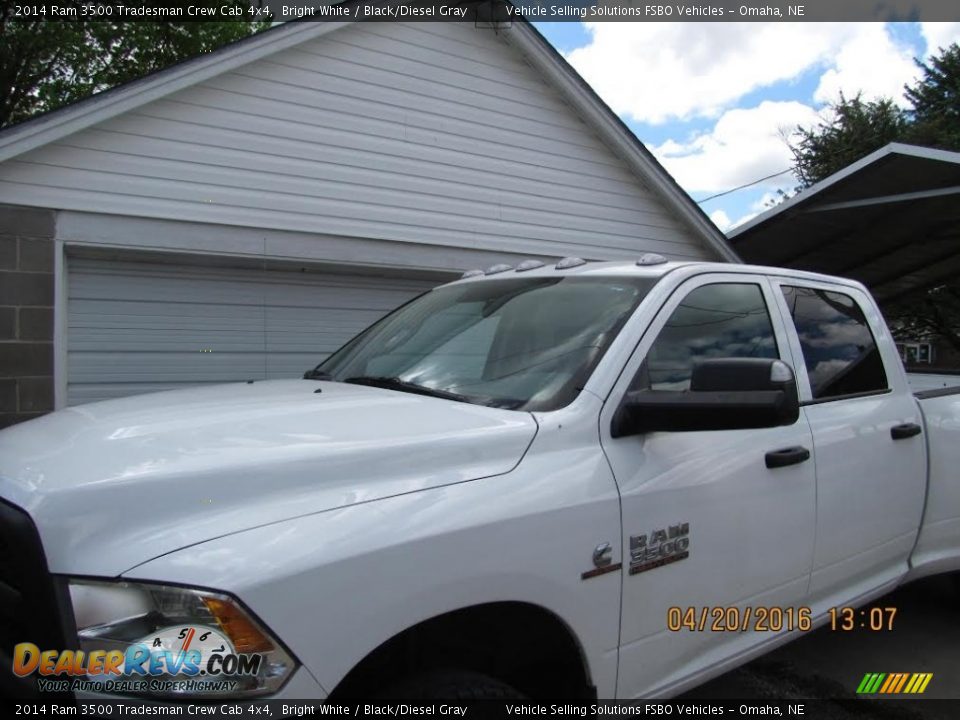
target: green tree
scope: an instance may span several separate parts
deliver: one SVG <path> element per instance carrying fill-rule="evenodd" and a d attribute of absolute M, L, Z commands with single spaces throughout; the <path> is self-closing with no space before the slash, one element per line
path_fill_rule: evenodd
<path fill-rule="evenodd" d="M 71 20 L 64 21 L 12 19 L 13 3 L 0 3 L 0 128 L 71 103 L 96 93 L 139 78 L 183 60 L 210 52 L 226 44 L 268 27 L 272 23 L 248 12 L 251 3 L 240 0 L 194 1 L 192 5 L 209 7 L 232 6 L 242 9 L 243 15 L 235 20 L 215 22 Z"/>
<path fill-rule="evenodd" d="M 905 97 L 911 108 L 902 109 L 889 97 L 865 102 L 859 94 L 850 100 L 841 94 L 838 101 L 828 107 L 829 119 L 812 128 L 797 127 L 796 140 L 788 141 L 794 160 L 794 171 L 802 187 L 808 187 L 891 142 L 901 142 L 960 151 L 960 45 L 955 43 L 925 63 L 915 59 L 922 75 L 914 84 L 905 86 Z"/>
<path fill-rule="evenodd" d="M 798 128 L 799 139 L 789 144 L 794 157 L 794 169 L 802 188 L 808 187 L 893 141 L 960 151 L 960 46 L 955 43 L 925 63 L 916 60 L 922 74 L 914 84 L 905 86 L 905 97 L 911 108 L 902 110 L 890 99 L 865 102 L 858 96 L 849 100 L 842 96 L 830 109 L 830 119 L 813 128 Z M 912 293 L 882 307 L 895 337 L 901 340 L 918 341 L 941 340 L 960 352 L 960 280 Z"/>
<path fill-rule="evenodd" d="M 886 144 L 903 139 L 909 123 L 908 114 L 889 99 L 864 101 L 859 94 L 850 100 L 841 94 L 840 99 L 829 107 L 830 118 L 812 129 L 797 128 L 799 139 L 790 145 L 794 160 L 794 171 L 802 186 L 809 187 Z"/>
<path fill-rule="evenodd" d="M 917 61 L 923 75 L 914 86 L 905 88 L 905 96 L 912 106 L 911 121 L 908 134 L 908 141 L 921 145 L 949 149 L 960 149 L 960 45 L 954 43 L 927 64 Z"/>

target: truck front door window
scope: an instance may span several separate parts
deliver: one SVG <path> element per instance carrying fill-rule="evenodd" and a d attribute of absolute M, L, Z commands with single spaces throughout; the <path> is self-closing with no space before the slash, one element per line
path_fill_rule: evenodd
<path fill-rule="evenodd" d="M 779 358 L 772 325 L 760 287 L 756 284 L 738 283 L 718 283 L 703 286 L 691 291 L 674 311 L 651 348 L 632 389 L 674 390 L 688 390 L 694 362 L 700 359 L 738 357 Z"/>

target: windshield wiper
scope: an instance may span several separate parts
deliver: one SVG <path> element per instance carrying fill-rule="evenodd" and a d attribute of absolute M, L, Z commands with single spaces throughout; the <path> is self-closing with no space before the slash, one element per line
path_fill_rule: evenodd
<path fill-rule="evenodd" d="M 315 368 L 305 372 L 302 379 L 317 380 L 333 380 L 332 376 L 328 373 Z"/>
<path fill-rule="evenodd" d="M 396 390 L 462 402 L 473 403 L 472 399 L 460 394 L 424 386 L 402 380 L 396 377 L 378 376 L 355 376 L 344 380 L 342 382 Z"/>

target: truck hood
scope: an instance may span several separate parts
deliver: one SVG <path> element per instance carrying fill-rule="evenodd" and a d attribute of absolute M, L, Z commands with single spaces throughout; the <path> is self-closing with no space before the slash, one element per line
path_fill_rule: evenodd
<path fill-rule="evenodd" d="M 347 384 L 301 380 L 278 380 L 188 389 L 113 400 L 66 409 L 0 432 L 0 495 L 27 510 L 37 524 L 52 572 L 111 577 L 156 557 L 196 543 L 265 524 L 400 494 L 502 474 L 516 466 L 536 433 L 536 423 L 529 413 L 503 410 L 389 390 Z"/>

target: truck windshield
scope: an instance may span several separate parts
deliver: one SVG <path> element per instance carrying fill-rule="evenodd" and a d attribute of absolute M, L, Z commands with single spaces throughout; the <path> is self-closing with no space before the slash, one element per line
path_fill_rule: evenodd
<path fill-rule="evenodd" d="M 573 400 L 629 316 L 656 281 L 649 278 L 598 277 L 517 277 L 443 286 L 417 298 L 372 325 L 317 367 L 307 377 L 380 386 L 402 391 L 417 392 L 509 409 L 546 410 L 561 408 Z"/>

